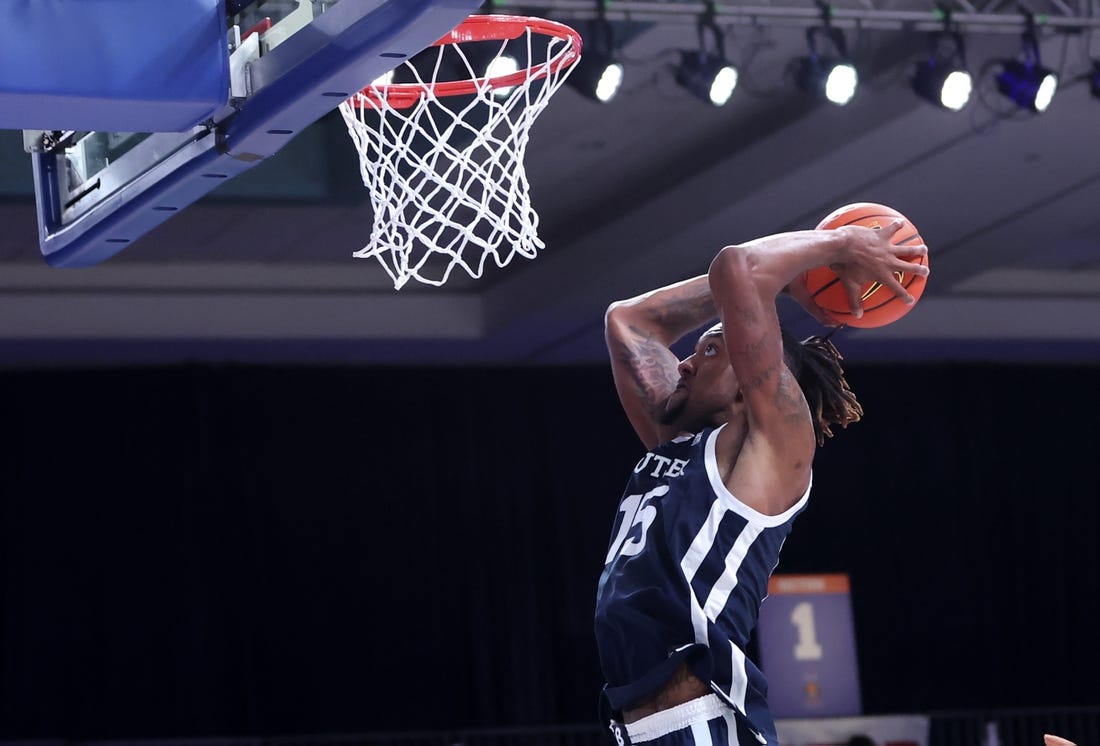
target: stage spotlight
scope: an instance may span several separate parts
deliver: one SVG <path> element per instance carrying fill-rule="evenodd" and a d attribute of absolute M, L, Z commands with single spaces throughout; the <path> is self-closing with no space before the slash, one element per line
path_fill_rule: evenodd
<path fill-rule="evenodd" d="M 934 104 L 953 111 L 959 111 L 968 103 L 973 89 L 973 82 L 965 61 L 965 51 L 962 39 L 958 34 L 943 32 L 930 35 L 930 50 L 928 58 L 918 63 L 912 84 L 916 93 Z"/>
<path fill-rule="evenodd" d="M 588 97 L 602 103 L 610 102 L 618 93 L 622 85 L 624 72 L 622 64 L 605 55 L 586 53 L 578 62 L 568 78 L 569 84 Z"/>
<path fill-rule="evenodd" d="M 490 79 L 507 76 L 517 72 L 519 69 L 519 64 L 515 57 L 509 54 L 501 54 L 500 56 L 493 59 L 487 64 L 484 76 L 486 79 Z M 493 89 L 493 95 L 498 98 L 506 98 L 515 86 L 506 86 Z"/>
<path fill-rule="evenodd" d="M 832 103 L 842 106 L 847 104 L 853 97 L 858 86 L 858 72 L 850 62 L 828 58 L 805 57 L 801 59 L 797 76 L 799 84 L 807 93 L 822 96 Z"/>
<path fill-rule="evenodd" d="M 567 79 L 568 83 L 586 96 L 602 103 L 610 102 L 618 93 L 624 80 L 624 67 L 615 57 L 612 27 L 602 15 L 603 3 L 600 7 L 601 15 L 591 24 L 588 32 L 584 37 L 584 52 Z"/>
<path fill-rule="evenodd" d="M 839 106 L 845 105 L 853 98 L 858 86 L 858 72 L 847 55 L 845 39 L 839 29 L 826 26 L 807 29 L 807 39 L 810 49 L 810 55 L 799 59 L 796 74 L 796 81 L 803 90 L 812 95 L 823 97 L 830 102 Z M 833 55 L 823 55 L 819 53 L 817 43 L 819 35 L 823 35 L 833 46 Z"/>
<path fill-rule="evenodd" d="M 738 81 L 738 70 L 724 58 L 701 51 L 682 51 L 681 60 L 676 73 L 676 81 L 683 87 L 697 97 L 717 107 L 725 105 L 731 97 Z"/>
<path fill-rule="evenodd" d="M 1005 60 L 1002 64 L 1002 69 L 997 77 L 998 87 L 1001 93 L 1012 100 L 1019 106 L 1040 113 L 1044 112 L 1049 106 L 1057 90 L 1058 81 L 1055 72 L 1036 64 L 1030 64 L 1017 60 Z"/>
<path fill-rule="evenodd" d="M 710 0 L 698 21 L 699 50 L 682 50 L 680 62 L 676 69 L 675 78 L 678 84 L 700 99 L 717 107 L 724 106 L 731 97 L 738 83 L 739 75 L 737 68 L 726 59 L 723 33 L 716 23 L 716 5 Z M 708 31 L 713 41 L 713 50 L 708 50 L 705 42 Z"/>
<path fill-rule="evenodd" d="M 1049 106 L 1057 90 L 1058 78 L 1054 71 L 1042 66 L 1031 17 L 1028 16 L 1028 30 L 1022 36 L 1023 52 L 1022 59 L 1007 59 L 1001 61 L 1001 70 L 996 76 L 999 91 L 1020 107 L 1038 113 L 1044 112 Z"/>

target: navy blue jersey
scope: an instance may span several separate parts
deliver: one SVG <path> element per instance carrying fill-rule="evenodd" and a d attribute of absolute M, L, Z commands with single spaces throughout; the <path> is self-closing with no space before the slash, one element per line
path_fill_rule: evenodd
<path fill-rule="evenodd" d="M 664 443 L 645 455 L 634 469 L 620 504 L 598 590 L 595 625 L 608 702 L 614 710 L 628 709 L 655 694 L 682 662 L 760 730 L 775 733 L 764 697 L 767 689 L 764 676 L 744 653 L 767 591 L 768 581 L 796 515 L 807 505 L 809 487 L 797 504 L 780 516 L 767 516 L 745 505 L 727 490 L 718 471 L 715 448 L 720 427 Z"/>

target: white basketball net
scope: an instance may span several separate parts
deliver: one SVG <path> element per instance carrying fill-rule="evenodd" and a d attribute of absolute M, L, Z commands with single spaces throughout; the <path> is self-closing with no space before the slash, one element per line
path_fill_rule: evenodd
<path fill-rule="evenodd" d="M 523 160 L 532 124 L 567 77 L 572 64 L 554 64 L 559 56 L 573 54 L 567 39 L 541 37 L 539 44 L 532 44 L 532 29 L 526 29 L 527 75 L 511 88 L 495 87 L 476 70 L 461 44 L 440 44 L 430 78 L 408 62 L 402 64 L 415 78 L 419 98 L 411 107 L 393 108 L 378 81 L 368 88 L 377 98 L 372 106 L 362 91 L 339 106 L 360 158 L 360 172 L 373 206 L 373 225 L 369 243 L 353 256 L 377 258 L 400 290 L 411 278 L 436 287 L 446 282 L 455 266 L 479 279 L 489 258 L 502 268 L 518 254 L 530 259 L 545 245 L 537 236 L 538 216 L 531 203 Z M 433 86 L 440 72 L 445 48 L 449 59 L 460 59 L 477 88 L 476 94 L 462 98 L 438 96 Z M 506 42 L 479 42 L 483 45 L 499 44 L 498 57 L 504 52 Z M 422 54 L 418 66 L 425 69 Z M 526 61 L 518 59 L 520 71 Z"/>

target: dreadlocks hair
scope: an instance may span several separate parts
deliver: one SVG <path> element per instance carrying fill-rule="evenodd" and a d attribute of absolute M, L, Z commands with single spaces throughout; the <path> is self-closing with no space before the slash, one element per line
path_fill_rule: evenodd
<path fill-rule="evenodd" d="M 784 350 L 788 366 L 797 380 L 808 403 L 818 446 L 824 445 L 825 439 L 834 435 L 831 428 L 835 424 L 845 428 L 850 424 L 861 419 L 863 410 L 854 393 L 849 386 L 840 363 L 842 357 L 837 349 L 827 337 L 811 336 L 800 342 L 783 330 L 782 334 Z"/>

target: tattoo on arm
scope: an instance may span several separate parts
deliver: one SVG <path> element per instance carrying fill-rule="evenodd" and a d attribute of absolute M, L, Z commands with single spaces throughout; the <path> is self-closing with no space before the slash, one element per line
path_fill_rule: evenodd
<path fill-rule="evenodd" d="M 756 371 L 752 378 L 746 381 L 742 382 L 742 389 L 746 391 L 753 390 L 764 386 L 771 380 L 779 368 L 779 366 L 773 365 L 764 370 Z"/>
<path fill-rule="evenodd" d="M 655 416 L 659 412 L 660 404 L 674 388 L 678 377 L 675 358 L 672 352 L 651 334 L 641 329 L 631 326 L 632 339 L 619 340 L 618 358 L 630 373 L 636 394 L 646 405 L 650 412 Z"/>
<path fill-rule="evenodd" d="M 754 370 L 752 376 L 741 382 L 742 387 L 745 391 L 762 387 L 773 379 L 782 366 L 781 362 L 770 364 L 767 368 Z M 737 355 L 753 361 L 760 360 L 765 349 L 771 344 L 768 335 L 762 334 L 754 340 L 739 345 L 735 351 Z"/>
<path fill-rule="evenodd" d="M 808 404 L 799 384 L 789 369 L 781 371 L 781 380 L 776 392 L 775 400 L 776 408 L 785 419 L 792 422 L 804 421 Z"/>
<path fill-rule="evenodd" d="M 799 419 L 805 416 L 805 400 L 798 382 L 782 360 L 778 360 L 765 368 L 755 370 L 749 379 L 742 381 L 742 389 L 747 392 L 765 386 L 776 380 L 774 403 L 777 410 L 782 416 Z M 764 334 L 740 347 L 738 352 L 753 360 L 760 360 L 764 350 L 770 343 L 768 335 Z"/>
<path fill-rule="evenodd" d="M 685 289 L 667 298 L 665 303 L 655 312 L 655 321 L 663 328 L 668 329 L 681 330 L 685 333 L 697 327 L 716 314 L 714 303 L 708 288 L 705 292 L 698 290 Z"/>

